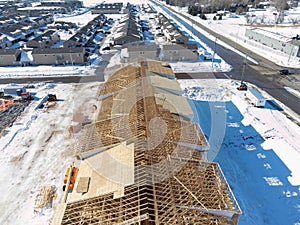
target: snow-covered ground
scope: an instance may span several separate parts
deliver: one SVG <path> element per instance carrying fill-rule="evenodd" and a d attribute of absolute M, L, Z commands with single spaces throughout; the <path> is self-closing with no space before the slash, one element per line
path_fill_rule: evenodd
<path fill-rule="evenodd" d="M 0 200 L 0 224 L 11 225 L 18 225 L 22 224 L 35 225 L 44 225 L 49 224 L 54 212 L 53 208 L 49 205 L 41 210 L 34 208 L 36 197 L 41 187 L 45 186 L 54 185 L 57 194 L 52 204 L 54 208 L 61 199 L 62 195 L 63 178 L 66 168 L 73 162 L 74 158 L 73 154 L 74 150 L 75 139 L 68 129 L 71 124 L 73 116 L 79 112 L 86 116 L 92 117 L 93 104 L 97 101 L 96 93 L 100 83 L 91 83 L 87 84 L 38 84 L 35 89 L 30 89 L 31 92 L 36 92 L 35 99 L 25 110 L 17 120 L 6 135 L 0 138 L 0 192 L 2 196 Z M 48 93 L 55 93 L 58 99 L 55 106 L 46 110 L 36 108 Z"/>
<path fill-rule="evenodd" d="M 92 71 L 90 66 L 84 66 L 70 65 L 68 66 L 37 66 L 15 67 L 1 67 L 0 73 L 0 77 L 3 78 L 7 78 L 26 77 L 31 77 L 58 76 L 81 75 L 88 74 Z"/>
<path fill-rule="evenodd" d="M 63 17 L 56 18 L 55 21 L 71 22 L 76 24 L 77 25 L 81 27 L 86 25 L 87 23 L 91 21 L 96 17 L 99 15 L 97 14 L 92 14 L 91 11 L 88 11 L 88 12 L 78 15 L 74 15 L 70 16 L 70 15 Z"/>
<path fill-rule="evenodd" d="M 299 146 L 300 142 L 299 136 L 300 127 L 285 116 L 278 108 L 285 106 L 263 93 L 267 100 L 266 108 L 255 108 L 245 96 L 245 92 L 235 90 L 239 83 L 232 80 L 202 80 L 180 80 L 181 87 L 186 90 L 186 96 L 191 99 L 190 103 L 196 113 L 195 121 L 198 121 L 202 129 L 207 136 L 211 146 L 209 158 L 219 163 L 243 211 L 238 225 L 300 225 L 300 168 L 299 164 L 300 154 Z"/>

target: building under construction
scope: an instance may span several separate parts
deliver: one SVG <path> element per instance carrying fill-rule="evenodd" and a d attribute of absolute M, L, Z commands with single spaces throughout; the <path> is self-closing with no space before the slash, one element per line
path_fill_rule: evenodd
<path fill-rule="evenodd" d="M 171 69 L 160 62 L 144 61 L 129 64 L 110 76 L 106 83 L 99 88 L 99 103 L 97 117 L 94 123 L 84 126 L 76 155 L 80 160 L 80 166 L 73 192 L 68 197 L 67 201 L 58 206 L 56 215 L 53 220 L 53 224 L 143 224 L 147 225 L 158 224 L 188 224 L 211 225 L 237 224 L 241 212 L 235 199 L 218 164 L 213 162 L 207 162 L 206 155 L 209 147 L 205 137 L 198 125 L 192 122 L 193 112 L 186 98 L 182 97 L 182 91 Z"/>

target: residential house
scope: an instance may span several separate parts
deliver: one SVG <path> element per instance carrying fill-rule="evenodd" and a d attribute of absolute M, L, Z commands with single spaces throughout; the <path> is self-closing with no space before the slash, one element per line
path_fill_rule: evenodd
<path fill-rule="evenodd" d="M 46 22 L 46 24 L 50 24 L 54 22 L 54 19 L 53 14 L 46 14 L 48 15 L 44 15 L 39 18 L 42 19 Z"/>
<path fill-rule="evenodd" d="M 126 18 L 126 19 L 121 22 L 120 27 L 116 30 L 117 34 L 114 37 L 114 44 L 117 45 L 122 45 L 133 42 L 140 41 L 141 39 L 140 29 L 138 24 L 137 19 L 133 13 L 129 13 Z"/>
<path fill-rule="evenodd" d="M 0 49 L 0 66 L 13 66 L 20 65 L 21 50 L 17 49 Z"/>
<path fill-rule="evenodd" d="M 26 46 L 30 48 L 48 48 L 50 47 L 60 40 L 58 33 L 52 30 L 48 30 L 43 34 L 39 36 L 34 38 L 35 39 L 29 40 L 26 44 Z"/>
<path fill-rule="evenodd" d="M 147 5 L 142 5 L 142 7 L 141 7 L 143 11 L 145 11 L 147 13 L 157 13 L 157 12 L 153 7 L 153 6 L 148 3 Z"/>
<path fill-rule="evenodd" d="M 84 45 L 84 38 L 82 37 L 82 33 L 80 32 L 78 32 L 75 34 L 70 38 L 63 43 L 64 48 L 71 48 L 80 47 Z"/>
<path fill-rule="evenodd" d="M 63 43 L 63 46 L 66 48 L 71 48 L 85 46 L 90 40 L 94 40 L 93 39 L 96 34 L 96 30 L 89 26 L 86 26 L 82 28 L 75 34 L 70 38 Z"/>
<path fill-rule="evenodd" d="M 156 60 L 158 59 L 159 53 L 160 52 L 158 46 L 154 44 L 129 44 L 126 49 L 127 49 L 128 55 L 128 59 L 124 61 L 132 61 L 142 57 L 143 58 L 151 59 Z"/>
<path fill-rule="evenodd" d="M 32 20 L 35 25 L 35 27 L 41 27 L 46 25 L 47 23 L 45 19 L 46 18 L 40 17 L 36 18 L 35 18 Z"/>
<path fill-rule="evenodd" d="M 18 23 L 18 21 L 11 17 L 1 17 L 0 20 L 0 29 L 7 27 L 8 27 L 17 23 Z"/>
<path fill-rule="evenodd" d="M 5 37 L 10 41 L 6 41 L 5 45 L 2 46 L 2 48 L 8 47 L 13 45 L 19 42 L 23 41 L 23 42 L 25 41 L 31 36 L 35 34 L 35 30 L 27 24 L 25 23 L 21 23 L 19 24 L 15 24 L 8 27 L 2 28 L 0 28 L 0 34 L 7 36 Z"/>
<path fill-rule="evenodd" d="M 98 31 L 102 26 L 106 20 L 108 18 L 102 14 L 96 17 L 85 26 L 80 29 L 79 31 L 70 38 L 63 43 L 63 46 L 66 48 L 71 48 L 84 46 L 82 47 L 91 47 L 92 42 L 95 37 L 96 36 Z M 92 46 L 96 47 L 98 46 L 94 45 Z"/>
<path fill-rule="evenodd" d="M 184 46 L 180 45 L 163 45 L 162 48 L 162 53 L 160 56 L 160 60 L 165 61 L 196 61 L 199 59 L 199 55 L 193 50 L 189 49 Z"/>
<path fill-rule="evenodd" d="M 9 40 L 6 35 L 0 34 L 0 49 L 3 48 L 7 48 L 5 47 L 9 46 L 10 41 Z"/>
<path fill-rule="evenodd" d="M 65 8 L 66 12 L 72 12 L 72 11 L 83 7 L 83 3 L 82 1 L 72 0 L 66 0 L 64 1 L 41 1 L 41 6 L 48 7 L 61 7 Z"/>
<path fill-rule="evenodd" d="M 65 30 L 73 29 L 77 28 L 77 27 L 76 23 L 71 22 L 59 21 L 55 21 L 54 23 L 50 24 L 47 25 L 47 28 L 50 29 Z"/>
<path fill-rule="evenodd" d="M 123 3 L 104 3 L 96 6 L 91 10 L 92 14 L 119 14 L 123 6 Z"/>
<path fill-rule="evenodd" d="M 195 61 L 199 60 L 198 50 L 198 46 L 196 44 L 180 45 L 164 45 L 160 48 L 158 45 L 150 43 L 138 43 L 136 44 L 129 44 L 125 45 L 121 51 L 121 57 L 123 62 L 133 61 L 140 58 L 146 58 L 155 60 L 168 61 Z"/>
<path fill-rule="evenodd" d="M 86 52 L 84 47 L 77 47 L 75 48 L 43 48 L 45 49 L 37 48 L 33 49 L 32 54 L 33 59 L 32 64 L 35 65 L 55 65 L 76 64 L 83 64 L 87 62 Z"/>
<path fill-rule="evenodd" d="M 161 27 L 162 31 L 164 34 L 168 42 L 173 43 L 187 45 L 189 41 L 188 37 L 186 37 L 180 29 L 174 24 L 169 21 L 163 14 L 159 14 L 157 18 L 157 22 Z"/>
<path fill-rule="evenodd" d="M 174 42 L 177 44 L 182 44 L 187 45 L 189 41 L 188 37 L 187 37 L 183 34 L 181 33 L 183 32 L 177 32 L 174 36 Z"/>
<path fill-rule="evenodd" d="M 130 31 L 127 31 L 129 32 L 119 34 L 118 36 L 117 34 L 114 40 L 114 45 L 121 45 L 133 42 L 139 41 L 141 40 L 140 36 L 135 34 Z"/>

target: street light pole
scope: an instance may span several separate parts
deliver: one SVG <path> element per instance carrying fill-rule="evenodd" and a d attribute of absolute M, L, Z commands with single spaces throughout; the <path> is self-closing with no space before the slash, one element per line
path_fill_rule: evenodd
<path fill-rule="evenodd" d="M 214 47 L 212 61 L 212 68 L 213 70 L 214 61 L 216 49 L 216 45 L 217 39 L 216 37 L 214 44 Z"/>
<path fill-rule="evenodd" d="M 245 69 L 247 62 L 247 56 L 246 54 L 243 64 L 243 66 L 241 78 L 241 83 L 243 83 L 244 77 Z"/>

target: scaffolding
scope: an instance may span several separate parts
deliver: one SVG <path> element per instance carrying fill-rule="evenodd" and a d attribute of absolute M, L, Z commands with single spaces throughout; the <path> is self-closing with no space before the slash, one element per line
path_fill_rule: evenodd
<path fill-rule="evenodd" d="M 206 161 L 206 153 L 208 149 L 208 144 L 198 125 L 184 119 L 177 114 L 172 113 L 157 103 L 155 95 L 156 90 L 147 77 L 149 73 L 147 61 L 143 61 L 138 64 L 125 67 L 110 77 L 105 86 L 99 89 L 99 96 L 103 96 L 97 122 L 86 126 L 76 154 L 83 155 L 94 151 L 98 154 L 121 143 L 134 145 L 134 183 L 124 186 L 121 196 L 111 192 L 86 199 L 78 200 L 67 203 L 64 214 L 61 220 L 61 224 L 84 224 L 88 225 L 99 224 L 188 224 L 211 225 L 237 224 L 241 211 L 218 164 Z M 152 61 L 151 67 L 155 66 Z"/>

